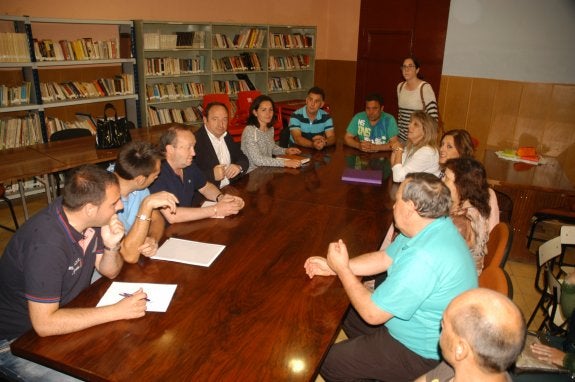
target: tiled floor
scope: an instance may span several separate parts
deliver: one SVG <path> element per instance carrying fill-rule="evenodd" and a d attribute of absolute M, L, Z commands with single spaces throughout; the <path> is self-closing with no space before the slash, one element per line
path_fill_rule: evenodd
<path fill-rule="evenodd" d="M 527 320 L 539 298 L 539 295 L 534 288 L 534 280 L 536 269 L 534 264 L 528 264 L 512 261 L 508 261 L 506 265 L 506 269 L 510 276 L 513 284 L 514 294 L 513 299 L 522 311 Z M 41 194 L 29 198 L 28 203 L 28 208 L 31 215 L 40 209 L 46 206 L 46 200 L 45 195 Z M 4 202 L 0 202 L 0 224 L 13 226 L 8 209 Z M 0 228 L 0 253 L 2 253 L 12 234 L 5 230 Z M 14 200 L 14 206 L 20 223 L 24 223 L 23 214 L 23 210 L 19 200 Z M 531 326 L 531 330 L 537 328 L 541 317 L 538 317 Z M 345 338 L 342 332 L 337 340 Z M 320 376 L 316 381 L 323 381 Z"/>

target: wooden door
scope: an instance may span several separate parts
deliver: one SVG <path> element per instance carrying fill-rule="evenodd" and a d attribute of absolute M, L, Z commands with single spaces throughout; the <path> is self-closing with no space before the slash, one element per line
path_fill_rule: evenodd
<path fill-rule="evenodd" d="M 400 69 L 403 59 L 411 55 L 417 56 L 421 64 L 420 74 L 431 84 L 438 99 L 450 3 L 450 0 L 362 0 L 361 3 L 355 95 L 355 112 L 365 109 L 364 99 L 367 94 L 377 92 L 383 95 L 385 104 L 385 111 L 397 117 L 397 97 L 396 90 L 397 84 L 403 80 Z"/>

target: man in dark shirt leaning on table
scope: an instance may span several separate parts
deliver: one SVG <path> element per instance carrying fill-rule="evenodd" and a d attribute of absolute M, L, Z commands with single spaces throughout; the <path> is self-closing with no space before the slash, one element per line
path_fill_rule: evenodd
<path fill-rule="evenodd" d="M 179 202 L 175 212 L 164 209 L 160 211 L 170 224 L 197 220 L 213 217 L 223 217 L 236 214 L 244 207 L 244 201 L 239 197 L 222 193 L 214 184 L 207 181 L 205 176 L 194 162 L 196 140 L 192 131 L 183 125 L 174 124 L 161 135 L 159 146 L 166 158 L 162 161 L 159 177 L 148 187 L 151 193 L 167 191 L 175 195 Z M 192 202 L 196 191 L 200 192 L 207 200 L 216 201 L 214 205 L 206 207 L 192 207 Z"/>
<path fill-rule="evenodd" d="M 89 286 L 94 267 L 105 277 L 114 278 L 119 274 L 124 262 L 119 252 L 121 241 L 124 235 L 124 228 L 117 216 L 117 211 L 122 209 L 118 181 L 114 175 L 93 165 L 86 165 L 75 170 L 68 178 L 63 191 L 63 195 L 30 219 L 13 235 L 0 261 L 0 377 L 11 379 L 54 381 L 75 380 L 70 377 L 53 370 L 15 356 L 10 351 L 10 342 L 32 328 L 40 336 L 59 335 L 78 331 L 110 321 L 138 318 L 145 314 L 146 304 L 146 294 L 139 291 L 113 305 L 96 308 L 62 308 Z"/>
<path fill-rule="evenodd" d="M 477 273 L 467 245 L 449 218 L 451 200 L 449 191 L 439 178 L 427 173 L 414 173 L 408 175 L 397 191 L 393 211 L 395 225 L 401 232 L 385 250 L 369 253 L 349 259 L 346 247 L 342 240 L 329 245 L 327 258 L 311 257 L 304 263 L 308 277 L 338 275 L 353 306 L 344 320 L 343 327 L 349 339 L 332 345 L 321 367 L 320 373 L 326 381 L 340 381 L 370 379 L 389 381 L 411 381 L 437 365 L 439 361 L 438 344 L 442 314 L 449 302 L 460 293 L 477 286 Z M 365 287 L 357 276 L 367 276 L 381 273 L 386 271 L 388 275 L 384 282 L 372 292 Z"/>

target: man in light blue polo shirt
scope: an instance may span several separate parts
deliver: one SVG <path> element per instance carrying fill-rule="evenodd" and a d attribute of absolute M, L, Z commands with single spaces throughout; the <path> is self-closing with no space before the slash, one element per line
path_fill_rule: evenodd
<path fill-rule="evenodd" d="M 348 126 L 344 138 L 344 143 L 348 146 L 367 152 L 389 151 L 392 149 L 393 143 L 398 142 L 398 127 L 395 118 L 390 114 L 383 111 L 384 109 L 383 97 L 376 93 L 366 96 L 366 104 L 365 111 L 358 113 L 353 117 Z"/>
<path fill-rule="evenodd" d="M 120 186 L 121 199 L 123 203 L 123 209 L 118 212 L 118 217 L 125 227 L 126 235 L 121 245 L 120 252 L 125 261 L 131 263 L 137 262 L 140 255 L 150 257 L 157 253 L 158 243 L 163 234 L 165 221 L 159 210 L 164 209 L 170 211 L 175 211 L 178 200 L 173 194 L 165 191 L 150 194 L 148 187 L 160 174 L 161 154 L 150 142 L 132 141 L 120 149 L 113 171 L 117 178 Z"/>
<path fill-rule="evenodd" d="M 324 90 L 318 87 L 312 87 L 308 92 L 306 99 L 306 105 L 292 113 L 289 123 L 290 135 L 290 145 L 295 144 L 304 147 L 314 148 L 321 151 L 324 147 L 334 145 L 336 141 L 335 133 L 332 118 L 327 112 L 321 109 L 324 106 L 325 94 Z"/>
<path fill-rule="evenodd" d="M 305 268 L 310 278 L 316 275 L 338 275 L 354 307 L 346 316 L 343 326 L 349 339 L 332 346 L 319 371 L 326 381 L 372 379 L 389 381 L 412 380 L 437 366 L 440 357 L 438 344 L 442 314 L 451 300 L 464 291 L 477 287 L 477 275 L 473 261 L 466 243 L 448 216 L 451 204 L 450 192 L 436 176 L 424 173 L 414 173 L 408 175 L 397 191 L 394 212 L 395 225 L 401 233 L 384 251 L 373 252 L 349 259 L 346 247 L 342 240 L 330 244 L 327 258 L 311 257 L 306 261 Z M 378 274 L 387 271 L 388 277 L 373 293 L 365 287 L 357 277 Z"/>

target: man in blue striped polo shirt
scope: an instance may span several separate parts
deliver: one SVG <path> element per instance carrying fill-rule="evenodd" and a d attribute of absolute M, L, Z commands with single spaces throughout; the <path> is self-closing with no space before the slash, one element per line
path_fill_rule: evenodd
<path fill-rule="evenodd" d="M 290 145 L 295 144 L 304 147 L 314 148 L 321 151 L 324 147 L 334 145 L 336 140 L 332 118 L 327 112 L 321 109 L 324 105 L 325 94 L 324 90 L 318 87 L 312 87 L 308 92 L 306 99 L 306 106 L 294 111 L 289 121 L 290 137 Z"/>

